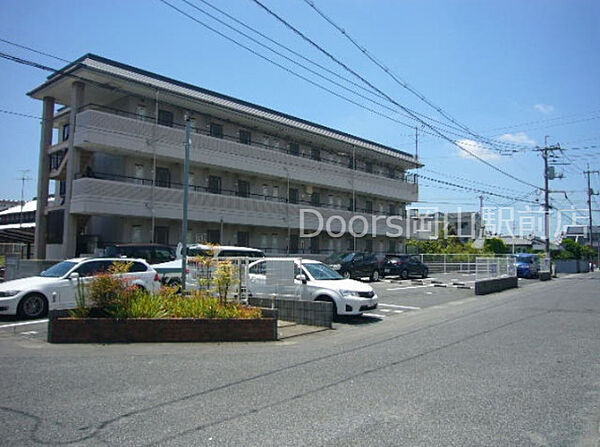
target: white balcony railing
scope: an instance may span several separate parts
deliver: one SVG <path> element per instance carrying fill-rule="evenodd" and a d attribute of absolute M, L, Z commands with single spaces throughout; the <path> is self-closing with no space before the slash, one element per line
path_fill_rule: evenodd
<path fill-rule="evenodd" d="M 254 174 L 272 177 L 287 178 L 296 182 L 348 191 L 353 189 L 357 192 L 391 200 L 410 202 L 417 201 L 418 188 L 416 184 L 351 169 L 342 166 L 291 155 L 285 152 L 248 145 L 195 133 L 192 138 L 191 162 L 239 172 L 250 172 Z M 75 134 L 75 145 L 92 150 L 107 149 L 112 151 L 125 153 L 130 152 L 152 156 L 155 152 L 158 157 L 182 163 L 183 155 L 184 130 L 156 125 L 145 121 L 96 110 L 86 110 L 77 114 L 77 130 Z"/>

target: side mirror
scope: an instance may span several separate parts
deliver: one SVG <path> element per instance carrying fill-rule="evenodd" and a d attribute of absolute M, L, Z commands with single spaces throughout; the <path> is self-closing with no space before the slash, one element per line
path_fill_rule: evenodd
<path fill-rule="evenodd" d="M 302 274 L 297 274 L 299 275 L 296 275 L 295 279 L 301 281 L 303 285 L 307 283 L 307 279 L 306 275 Z"/>
<path fill-rule="evenodd" d="M 79 273 L 75 272 L 72 272 L 68 277 L 68 279 L 72 280 L 76 280 L 80 277 Z"/>

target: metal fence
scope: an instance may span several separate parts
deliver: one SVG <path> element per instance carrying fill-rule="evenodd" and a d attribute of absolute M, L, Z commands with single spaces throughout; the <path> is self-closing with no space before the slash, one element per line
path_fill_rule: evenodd
<path fill-rule="evenodd" d="M 413 255 L 420 259 L 423 263 L 427 265 L 430 273 L 458 273 L 473 274 L 477 273 L 478 258 L 482 258 L 481 255 L 475 254 L 466 254 L 458 253 L 456 254 L 423 254 Z M 495 259 L 502 259 L 513 258 L 509 255 L 498 255 L 486 257 L 486 258 Z"/>
<path fill-rule="evenodd" d="M 475 272 L 476 276 L 476 280 L 487 279 L 501 277 L 514 277 L 517 275 L 515 262 L 515 258 L 512 256 L 507 256 L 503 257 L 476 257 L 476 268 Z"/>

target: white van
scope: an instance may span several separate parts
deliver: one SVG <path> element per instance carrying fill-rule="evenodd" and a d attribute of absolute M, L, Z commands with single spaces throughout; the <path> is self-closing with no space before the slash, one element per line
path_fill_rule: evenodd
<path fill-rule="evenodd" d="M 230 246 L 213 246 L 202 244 L 192 244 L 188 246 L 187 258 L 202 256 L 211 256 L 218 259 L 235 258 L 264 258 L 265 254 L 260 250 L 246 247 Z M 181 244 L 179 244 L 176 251 L 177 260 L 151 265 L 159 273 L 162 283 L 171 286 L 179 286 L 181 283 L 182 269 L 181 271 L 182 263 Z M 186 280 L 186 288 L 193 289 L 198 285 L 192 280 Z M 185 273 L 189 273 L 188 269 Z"/>

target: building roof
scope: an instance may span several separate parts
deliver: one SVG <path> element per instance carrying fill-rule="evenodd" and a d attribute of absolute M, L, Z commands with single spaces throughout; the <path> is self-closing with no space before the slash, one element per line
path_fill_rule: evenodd
<path fill-rule="evenodd" d="M 414 156 L 406 152 L 312 122 L 229 96 L 183 82 L 99 56 L 94 54 L 88 53 L 54 73 L 49 75 L 46 82 L 27 94 L 40 100 L 45 96 L 44 91 L 55 83 L 68 77 L 78 79 L 75 73 L 83 69 L 98 73 L 103 73 L 148 87 L 165 91 L 215 105 L 241 113 L 250 115 L 282 125 L 287 126 L 342 141 L 348 144 L 368 149 L 409 162 L 416 168 L 423 166 Z"/>
<path fill-rule="evenodd" d="M 570 225 L 572 226 L 567 226 L 566 231 L 566 235 L 587 235 L 587 234 L 589 230 L 589 226 L 583 225 Z M 594 225 L 592 227 L 592 232 L 595 233 L 600 233 L 600 226 Z"/>

